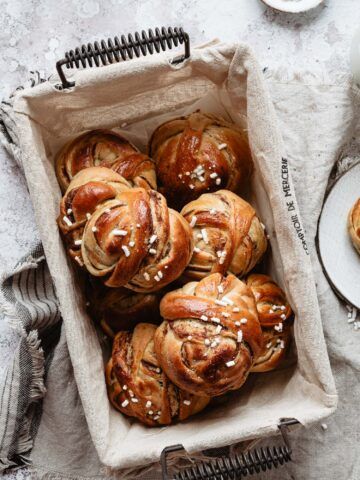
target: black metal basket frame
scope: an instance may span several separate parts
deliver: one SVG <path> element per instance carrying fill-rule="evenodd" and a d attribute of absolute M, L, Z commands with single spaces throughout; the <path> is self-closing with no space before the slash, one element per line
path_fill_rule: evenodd
<path fill-rule="evenodd" d="M 63 88 L 70 88 L 75 86 L 75 82 L 67 80 L 63 69 L 64 65 L 67 69 L 80 68 L 81 65 L 83 68 L 103 65 L 103 66 L 138 57 L 160 52 L 184 44 L 184 53 L 172 59 L 171 63 L 176 64 L 183 61 L 190 56 L 190 42 L 189 35 L 181 28 L 163 27 L 158 29 L 139 32 L 134 34 L 122 35 L 113 39 L 103 40 L 99 42 L 84 44 L 76 48 L 65 53 L 65 57 L 56 63 L 56 68 Z"/>
<path fill-rule="evenodd" d="M 167 447 L 161 452 L 161 458 L 162 480 L 233 480 L 240 480 L 244 477 L 257 474 L 283 465 L 291 461 L 292 450 L 288 436 L 288 427 L 300 423 L 295 419 L 281 419 L 278 425 L 278 428 L 282 438 L 282 444 L 278 446 L 254 448 L 241 453 L 228 456 L 223 456 L 213 459 L 201 461 L 203 462 L 189 460 L 190 465 L 182 469 L 171 472 L 168 463 L 169 455 L 175 452 L 184 451 L 184 447 L 180 444 Z"/>
<path fill-rule="evenodd" d="M 181 28 L 162 27 L 151 30 L 125 35 L 111 39 L 85 44 L 65 53 L 64 57 L 55 64 L 61 83 L 58 89 L 67 89 L 75 86 L 75 82 L 67 79 L 64 71 L 64 67 L 68 69 L 105 66 L 111 64 L 167 50 L 184 44 L 184 53 L 171 59 L 171 64 L 178 64 L 190 57 L 190 42 L 189 35 Z M 166 447 L 161 454 L 162 480 L 240 480 L 244 477 L 266 471 L 283 465 L 291 460 L 292 452 L 288 436 L 288 427 L 299 423 L 295 418 L 279 420 L 278 428 L 282 438 L 282 445 L 278 446 L 254 448 L 239 454 L 228 456 L 223 456 L 200 462 L 194 462 L 189 458 L 190 466 L 170 472 L 169 463 L 169 455 L 181 451 L 185 452 L 183 445 L 179 444 Z"/>

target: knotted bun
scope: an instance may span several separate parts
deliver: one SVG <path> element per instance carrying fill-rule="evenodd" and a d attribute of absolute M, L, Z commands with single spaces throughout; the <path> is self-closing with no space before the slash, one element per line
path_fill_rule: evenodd
<path fill-rule="evenodd" d="M 256 303 L 259 320 L 262 327 L 273 327 L 281 324 L 292 318 L 293 314 L 292 309 L 287 300 L 285 293 L 279 286 L 270 276 L 262 274 L 253 274 L 247 277 L 246 282 L 252 291 L 254 295 Z"/>
<path fill-rule="evenodd" d="M 164 197 L 159 193 L 154 191 L 134 188 L 120 193 L 116 198 L 104 203 L 91 217 L 85 227 L 81 249 L 85 266 L 92 275 L 104 278 L 104 282 L 107 286 L 114 287 L 124 286 L 138 292 L 149 292 L 159 290 L 180 276 L 191 258 L 193 246 L 190 228 L 184 219 L 176 211 L 168 209 Z"/>
<path fill-rule="evenodd" d="M 58 219 L 58 224 L 64 238 L 68 254 L 82 266 L 81 246 L 84 229 L 86 224 L 91 216 L 100 205 L 110 199 L 114 199 L 116 195 L 131 188 L 131 185 L 121 176 L 115 172 L 107 168 L 101 167 L 93 167 L 81 171 L 73 178 L 62 199 L 60 205 L 60 213 Z"/>
<path fill-rule="evenodd" d="M 88 287 L 87 297 L 89 304 L 89 311 L 91 316 L 101 327 L 106 335 L 112 338 L 120 331 L 132 330 L 138 323 L 152 323 L 159 324 L 161 320 L 159 307 L 161 296 L 160 292 L 148 293 L 138 293 L 123 287 L 117 288 L 109 288 L 104 286 L 102 282 L 90 280 Z"/>
<path fill-rule="evenodd" d="M 288 323 L 280 332 L 275 330 L 272 328 L 263 328 L 263 348 L 250 371 L 256 373 L 261 373 L 271 371 L 277 369 L 285 359 L 287 353 L 291 342 L 291 331 L 290 326 Z"/>
<path fill-rule="evenodd" d="M 276 369 L 281 364 L 285 357 L 291 342 L 291 326 L 293 318 L 293 312 L 284 292 L 274 280 L 270 276 L 262 274 L 252 274 L 245 280 L 253 293 L 255 298 L 259 321 L 262 327 L 263 343 L 263 347 L 262 351 L 251 370 L 253 372 L 264 372 Z"/>
<path fill-rule="evenodd" d="M 153 340 L 156 326 L 148 324 L 138 324 L 132 332 L 121 332 L 116 335 L 113 345 L 112 356 L 106 367 L 106 380 L 109 398 L 115 408 L 128 416 L 135 417 L 145 424 L 150 426 L 167 425 L 178 420 L 184 420 L 204 409 L 211 400 L 206 396 L 197 397 L 176 387 L 168 378 L 160 367 L 155 353 Z"/>
<path fill-rule="evenodd" d="M 244 130 L 232 123 L 226 121 L 219 117 L 197 111 L 187 116 L 174 119 L 166 122 L 158 127 L 154 132 L 149 143 L 149 154 L 156 163 L 156 170 L 160 190 L 166 197 L 170 205 L 178 208 L 208 191 L 215 191 L 222 187 L 237 192 L 242 192 L 248 183 L 253 167 L 247 136 Z"/>
<path fill-rule="evenodd" d="M 197 199 L 184 206 L 181 212 L 192 228 L 194 247 L 193 255 L 185 273 L 187 278 L 200 279 L 207 275 L 217 272 L 223 274 L 230 272 L 241 277 L 250 271 L 261 259 L 267 248 L 267 241 L 264 228 L 251 205 L 235 194 L 225 189 L 214 193 L 203 194 Z"/>
<path fill-rule="evenodd" d="M 130 182 L 130 185 L 145 188 L 156 189 L 156 178 L 154 162 L 146 155 L 139 152 L 137 148 L 126 139 L 112 130 L 94 130 L 82 134 L 66 144 L 57 155 L 55 165 L 57 177 L 62 191 L 65 192 L 74 176 L 83 169 L 96 166 L 100 166 L 107 167 L 117 172 Z"/>
<path fill-rule="evenodd" d="M 254 297 L 250 289 L 241 281 L 231 274 L 225 277 L 217 273 L 206 277 L 199 282 L 191 282 L 179 289 L 165 295 L 160 304 L 160 312 L 164 320 L 157 330 L 155 336 L 155 349 L 161 366 L 169 378 L 180 388 L 197 395 L 217 396 L 242 386 L 262 347 L 262 334 L 257 315 Z"/>

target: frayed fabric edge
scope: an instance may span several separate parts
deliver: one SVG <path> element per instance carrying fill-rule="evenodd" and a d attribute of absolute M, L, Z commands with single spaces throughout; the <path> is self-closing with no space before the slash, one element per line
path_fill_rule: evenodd
<path fill-rule="evenodd" d="M 25 339 L 31 360 L 31 377 L 29 397 L 29 402 L 27 408 L 27 412 L 23 420 L 21 428 L 18 434 L 18 439 L 15 451 L 12 453 L 12 458 L 6 458 L 2 457 L 0 460 L 0 471 L 11 469 L 19 468 L 30 464 L 30 453 L 33 446 L 33 440 L 30 431 L 29 407 L 43 398 L 46 392 L 46 388 L 44 383 L 45 367 L 45 358 L 37 330 L 31 330 L 28 334 L 17 315 L 16 308 L 8 301 L 0 290 L 0 309 L 5 316 L 8 324 L 19 333 L 21 337 Z M 38 264 L 44 259 L 44 255 L 37 258 L 30 256 L 10 273 L 14 275 L 30 268 L 37 268 Z M 6 273 L 1 276 L 0 285 L 9 277 L 9 273 Z M 16 461 L 12 460 L 16 455 Z"/>
<path fill-rule="evenodd" d="M 33 445 L 33 438 L 31 434 L 31 420 L 29 410 L 32 405 L 42 400 L 46 392 L 46 388 L 44 382 L 45 369 L 44 365 L 45 361 L 44 353 L 39 339 L 37 330 L 31 330 L 26 336 L 26 342 L 30 356 L 32 365 L 31 381 L 30 385 L 29 400 L 26 413 L 23 419 L 20 431 L 18 433 L 16 448 L 12 453 L 11 458 L 0 457 L 0 472 L 17 469 L 31 464 L 30 456 Z"/>
<path fill-rule="evenodd" d="M 44 382 L 45 369 L 44 362 L 45 364 L 45 359 L 43 350 L 41 346 L 41 341 L 38 337 L 38 330 L 31 330 L 27 336 L 26 340 L 29 350 L 31 356 L 32 364 L 32 379 L 30 389 L 30 398 L 29 405 L 43 398 L 46 392 L 46 388 Z"/>

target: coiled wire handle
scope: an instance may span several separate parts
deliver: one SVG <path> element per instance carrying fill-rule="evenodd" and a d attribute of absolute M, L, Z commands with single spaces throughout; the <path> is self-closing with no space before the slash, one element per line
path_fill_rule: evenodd
<path fill-rule="evenodd" d="M 179 480 L 240 480 L 245 477 L 278 467 L 290 461 L 292 452 L 287 433 L 287 427 L 298 423 L 297 419 L 283 419 L 278 426 L 284 442 L 284 444 L 278 447 L 256 448 L 240 454 L 201 462 L 173 473 L 170 477 L 168 473 L 167 455 L 172 452 L 183 450 L 183 445 L 175 445 L 164 449 L 161 455 L 162 476 L 163 480 L 168 480 L 172 479 Z"/>
<path fill-rule="evenodd" d="M 179 63 L 190 56 L 190 42 L 189 35 L 180 28 L 163 28 L 156 28 L 154 32 L 151 28 L 147 31 L 135 32 L 134 36 L 130 34 L 115 38 L 87 44 L 65 53 L 65 57 L 56 63 L 56 68 L 62 84 L 62 88 L 69 88 L 74 86 L 76 82 L 71 82 L 66 79 L 63 69 L 63 65 L 67 68 L 91 67 L 94 66 L 106 65 L 136 57 L 145 56 L 149 53 L 150 55 L 184 44 L 184 54 L 173 59 L 172 63 Z"/>

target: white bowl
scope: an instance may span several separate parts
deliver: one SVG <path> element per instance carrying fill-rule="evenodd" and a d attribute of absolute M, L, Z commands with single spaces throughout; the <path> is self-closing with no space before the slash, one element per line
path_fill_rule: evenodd
<path fill-rule="evenodd" d="M 316 7 L 321 4 L 324 0 L 261 0 L 266 4 L 271 7 L 279 11 L 293 13 L 298 13 L 307 11 Z"/>

